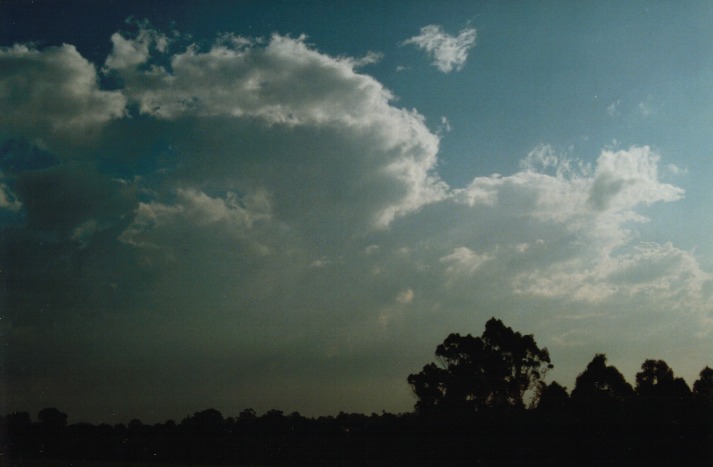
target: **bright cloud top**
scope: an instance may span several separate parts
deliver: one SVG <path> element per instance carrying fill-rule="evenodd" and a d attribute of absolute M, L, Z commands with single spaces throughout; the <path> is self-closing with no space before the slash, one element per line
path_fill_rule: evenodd
<path fill-rule="evenodd" d="M 450 35 L 443 31 L 439 25 L 429 25 L 421 28 L 420 34 L 403 41 L 401 45 L 414 45 L 427 53 L 432 60 L 432 64 L 445 73 L 461 70 L 467 59 L 469 50 L 475 46 L 476 42 L 476 29 L 472 28 L 463 29 L 457 36 Z"/>

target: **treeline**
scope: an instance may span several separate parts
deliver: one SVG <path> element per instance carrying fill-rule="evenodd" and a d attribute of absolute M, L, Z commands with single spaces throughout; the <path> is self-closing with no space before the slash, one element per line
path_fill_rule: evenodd
<path fill-rule="evenodd" d="M 713 465 L 713 369 L 705 367 L 691 388 L 663 360 L 645 360 L 632 386 L 615 367 L 607 364 L 606 355 L 597 354 L 577 378 L 572 392 L 556 382 L 544 383 L 546 372 L 552 367 L 547 350 L 539 348 L 532 336 L 518 333 L 492 318 L 481 337 L 450 335 L 436 350 L 437 362 L 424 366 L 422 371 L 407 377 L 417 399 L 414 413 L 350 414 L 313 418 L 272 410 L 260 416 L 248 408 L 235 417 L 225 417 L 216 409 L 203 410 L 181 420 L 149 425 L 138 420 L 116 425 L 68 424 L 68 415 L 54 408 L 42 409 L 34 422 L 26 411 L 1 417 L 0 460 L 12 459 L 12 465 L 30 465 L 38 459 L 66 459 L 91 465 L 92 461 L 273 465 L 278 464 L 331 465 L 336 464 L 505 465 Z"/>

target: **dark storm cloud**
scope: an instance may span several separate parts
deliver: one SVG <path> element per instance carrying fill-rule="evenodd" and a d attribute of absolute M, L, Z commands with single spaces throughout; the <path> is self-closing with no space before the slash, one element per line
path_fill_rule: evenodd
<path fill-rule="evenodd" d="M 135 196 L 119 182 L 97 172 L 90 164 L 66 164 L 41 170 L 23 172 L 16 176 L 15 191 L 26 210 L 27 227 L 32 230 L 55 233 L 59 236 L 81 241 L 87 236 L 116 224 L 126 218 L 136 207 Z"/>
<path fill-rule="evenodd" d="M 7 315 L 12 324 L 46 326 L 55 325 L 73 315 L 102 310 L 103 295 L 113 295 L 111 274 L 106 270 L 115 268 L 121 263 L 119 250 L 127 250 L 116 238 L 130 223 L 138 203 L 136 193 L 127 185 L 99 172 L 93 162 L 63 162 L 49 151 L 38 147 L 22 139 L 15 139 L 4 142 L 0 167 L 5 175 L 5 184 L 13 194 L 19 206 L 10 216 L 1 233 L 2 294 L 8 311 Z M 105 262 L 116 263 L 111 266 L 95 267 Z"/>

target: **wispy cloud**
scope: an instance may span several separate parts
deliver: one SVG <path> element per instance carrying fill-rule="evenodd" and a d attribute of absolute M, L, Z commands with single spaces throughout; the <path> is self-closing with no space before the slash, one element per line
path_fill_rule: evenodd
<path fill-rule="evenodd" d="M 429 25 L 422 28 L 419 35 L 410 38 L 402 42 L 401 45 L 414 45 L 423 50 L 431 57 L 433 65 L 443 72 L 448 73 L 454 70 L 458 71 L 462 69 L 468 57 L 468 52 L 476 43 L 476 28 L 466 28 L 460 31 L 457 36 L 450 35 L 443 31 L 439 25 Z"/>

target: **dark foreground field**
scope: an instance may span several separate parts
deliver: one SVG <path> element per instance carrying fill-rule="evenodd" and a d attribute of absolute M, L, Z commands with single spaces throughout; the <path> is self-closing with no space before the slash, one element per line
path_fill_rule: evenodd
<path fill-rule="evenodd" d="M 17 460 L 10 462 L 0 461 L 0 466 L 5 467 L 5 466 L 50 467 L 125 467 L 175 467 L 182 464 L 161 463 L 139 462 L 109 461 L 85 460 L 60 460 L 38 459 L 26 459 L 24 460 Z M 208 464 L 185 464 L 194 467 L 214 467 Z"/>
<path fill-rule="evenodd" d="M 341 414 L 336 417 L 309 418 L 272 411 L 260 417 L 248 412 L 236 418 L 224 418 L 218 411 L 211 409 L 199 412 L 178 423 L 170 422 L 146 426 L 136 419 L 125 426 L 77 424 L 66 426 L 51 426 L 46 423 L 28 423 L 18 426 L 18 421 L 6 416 L 2 465 L 53 466 L 182 465 L 454 465 L 710 465 L 713 460 L 712 417 L 698 405 L 677 408 L 676 414 L 634 407 L 615 412 L 571 410 L 535 410 L 483 412 L 477 415 Z"/>

